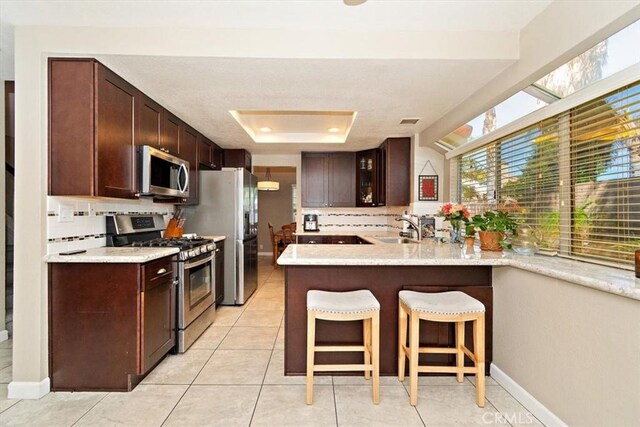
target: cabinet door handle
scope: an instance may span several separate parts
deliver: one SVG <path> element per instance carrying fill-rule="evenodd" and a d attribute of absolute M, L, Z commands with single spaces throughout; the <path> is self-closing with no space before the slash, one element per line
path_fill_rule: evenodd
<path fill-rule="evenodd" d="M 215 252 L 220 252 L 220 249 L 216 249 Z"/>
<path fill-rule="evenodd" d="M 307 243 L 311 244 L 315 244 L 318 243 L 314 240 L 311 240 Z"/>
<path fill-rule="evenodd" d="M 177 286 L 179 284 L 179 280 L 174 280 L 172 283 L 172 285 Z"/>
<path fill-rule="evenodd" d="M 329 204 L 330 207 L 334 206 L 332 205 L 334 204 Z"/>
<path fill-rule="evenodd" d="M 159 275 L 166 273 L 168 271 L 164 268 L 162 268 L 158 270 L 156 274 Z"/>
<path fill-rule="evenodd" d="M 340 240 L 336 243 L 341 244 L 345 244 L 345 241 L 341 240 Z"/>

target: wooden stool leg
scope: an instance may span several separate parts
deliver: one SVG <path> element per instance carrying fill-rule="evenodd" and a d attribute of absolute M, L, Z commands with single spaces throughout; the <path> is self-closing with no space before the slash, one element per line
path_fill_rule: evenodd
<path fill-rule="evenodd" d="M 311 311 L 308 311 L 307 316 L 307 361 L 306 384 L 306 404 L 311 406 L 313 398 L 313 386 L 314 366 L 315 344 L 315 312 Z"/>
<path fill-rule="evenodd" d="M 476 359 L 476 381 L 477 403 L 479 407 L 485 407 L 485 316 L 483 312 L 479 316 L 477 320 L 473 321 L 474 349 L 474 355 Z"/>
<path fill-rule="evenodd" d="M 364 361 L 364 365 L 371 364 L 372 339 L 371 341 L 372 329 L 372 324 L 371 317 L 367 319 L 363 319 L 363 329 Z M 365 369 L 364 374 L 365 380 L 370 378 L 371 371 Z"/>
<path fill-rule="evenodd" d="M 464 380 L 464 373 L 462 370 L 464 367 L 464 357 L 465 355 L 462 349 L 465 343 L 465 321 L 456 322 L 456 350 L 457 348 L 456 357 L 456 367 L 459 369 L 457 373 L 457 381 L 461 384 Z"/>
<path fill-rule="evenodd" d="M 411 311 L 409 318 L 409 335 L 410 355 L 409 360 L 410 382 L 410 403 L 413 407 L 417 405 L 418 368 L 419 348 L 419 318 L 417 313 Z"/>
<path fill-rule="evenodd" d="M 373 400 L 374 404 L 378 404 L 380 399 L 379 396 L 379 379 L 380 339 L 380 327 L 379 312 L 375 312 L 371 321 L 371 346 L 373 370 Z"/>
<path fill-rule="evenodd" d="M 399 336 L 398 347 L 398 378 L 400 382 L 404 381 L 405 377 L 405 368 L 406 354 L 403 347 L 406 346 L 407 340 L 407 314 L 404 309 L 401 303 L 399 303 L 399 311 L 398 309 L 399 317 L 398 321 L 399 327 L 399 331 L 398 338 Z"/>

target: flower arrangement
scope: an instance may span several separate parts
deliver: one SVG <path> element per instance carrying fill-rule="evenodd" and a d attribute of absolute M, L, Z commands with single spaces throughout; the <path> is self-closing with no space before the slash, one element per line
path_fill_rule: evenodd
<path fill-rule="evenodd" d="M 468 222 L 471 216 L 470 212 L 467 209 L 463 204 L 459 204 L 445 203 L 441 208 L 436 214 L 436 216 L 440 216 L 451 222 L 455 221 L 459 221 Z"/>
<path fill-rule="evenodd" d="M 471 215 L 465 206 L 460 204 L 445 203 L 436 214 L 436 216 L 440 216 L 451 223 L 452 229 L 452 237 L 451 239 L 452 243 L 460 243 L 460 230 L 462 223 L 468 224 L 470 219 Z"/>

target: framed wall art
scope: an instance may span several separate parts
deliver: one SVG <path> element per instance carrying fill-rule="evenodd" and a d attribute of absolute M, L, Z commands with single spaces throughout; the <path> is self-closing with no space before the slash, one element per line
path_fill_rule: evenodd
<path fill-rule="evenodd" d="M 438 201 L 438 175 L 419 175 L 419 201 Z"/>

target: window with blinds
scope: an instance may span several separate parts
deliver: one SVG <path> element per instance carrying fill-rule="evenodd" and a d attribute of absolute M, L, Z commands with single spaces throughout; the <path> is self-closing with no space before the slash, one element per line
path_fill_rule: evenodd
<path fill-rule="evenodd" d="M 558 251 L 561 255 L 617 263 L 632 263 L 634 250 L 640 247 L 640 82 L 630 85 L 462 155 L 458 160 L 461 200 L 474 213 L 498 209 L 508 211 L 520 221 L 528 224 L 540 233 L 542 247 Z"/>

